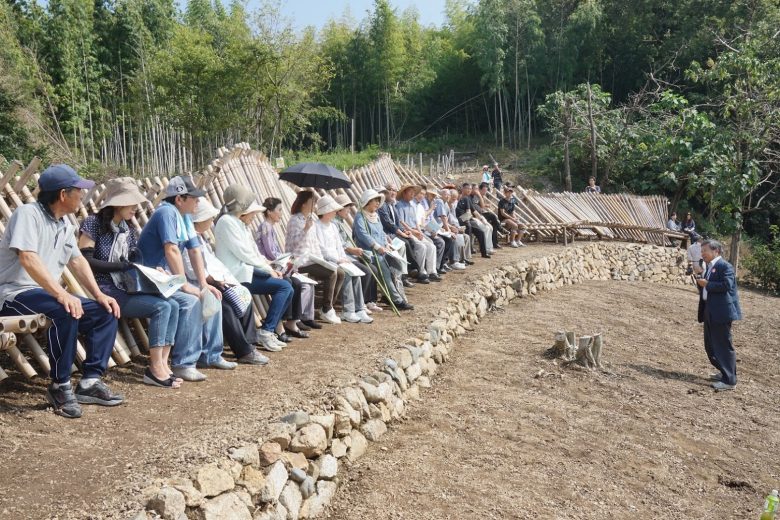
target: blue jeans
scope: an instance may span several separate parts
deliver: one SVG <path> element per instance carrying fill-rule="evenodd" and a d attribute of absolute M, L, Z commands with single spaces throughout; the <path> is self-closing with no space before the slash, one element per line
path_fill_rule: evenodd
<path fill-rule="evenodd" d="M 171 363 L 173 367 L 194 367 L 203 349 L 203 324 L 200 298 L 179 290 L 169 298 L 177 303 L 179 307 L 177 328 L 171 353 Z"/>
<path fill-rule="evenodd" d="M 149 318 L 148 335 L 150 348 L 174 345 L 175 338 L 179 316 L 179 305 L 175 299 L 165 299 L 159 296 L 140 294 L 129 295 L 121 308 L 121 317 L 126 318 Z"/>
<path fill-rule="evenodd" d="M 83 378 L 100 378 L 106 370 L 116 338 L 118 322 L 103 306 L 90 299 L 79 297 L 84 313 L 80 319 L 74 319 L 56 299 L 42 289 L 31 289 L 15 296 L 13 301 L 7 301 L 0 311 L 0 315 L 5 316 L 25 315 L 41 313 L 51 320 L 52 324 L 47 333 L 47 351 L 51 368 L 50 377 L 55 383 L 67 383 L 70 379 L 70 372 L 76 356 L 76 341 L 79 333 L 85 337 L 86 357 L 81 367 Z"/>
<path fill-rule="evenodd" d="M 204 322 L 201 319 L 202 331 L 202 349 L 198 358 L 198 363 L 205 365 L 212 365 L 218 361 L 222 356 L 224 345 L 224 339 L 222 326 L 223 310 L 221 306 L 220 310 Z"/>
<path fill-rule="evenodd" d="M 263 295 L 271 295 L 271 300 L 270 305 L 262 327 L 266 331 L 273 332 L 287 309 L 293 296 L 293 288 L 289 281 L 282 279 L 273 278 L 268 274 L 255 268 L 253 275 L 252 282 L 243 284 L 252 294 Z"/>

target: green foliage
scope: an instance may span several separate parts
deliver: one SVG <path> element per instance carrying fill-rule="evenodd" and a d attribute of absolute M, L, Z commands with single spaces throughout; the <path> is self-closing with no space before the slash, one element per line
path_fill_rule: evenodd
<path fill-rule="evenodd" d="M 744 266 L 748 271 L 748 281 L 753 283 L 776 294 L 780 292 L 780 227 L 775 225 L 770 226 L 771 240 L 767 243 L 753 242 L 751 250 L 751 255 L 744 260 Z"/>

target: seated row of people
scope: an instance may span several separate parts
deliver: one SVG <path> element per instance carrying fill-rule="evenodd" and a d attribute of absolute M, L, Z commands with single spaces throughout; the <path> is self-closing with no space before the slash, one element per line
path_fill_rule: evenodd
<path fill-rule="evenodd" d="M 125 399 L 101 382 L 116 338 L 118 317 L 148 319 L 149 364 L 142 379 L 146 384 L 163 388 L 179 388 L 184 381 L 197 382 L 208 378 L 201 369 L 234 369 L 238 364 L 265 365 L 270 360 L 256 349 L 279 351 L 294 338 L 307 338 L 312 330 L 323 327 L 315 319 L 315 282 L 324 289 L 319 319 L 326 323 L 373 323 L 372 313 L 382 311 L 378 298 L 398 311 L 412 310 L 404 289 L 411 285 L 407 258 L 416 265 L 416 280 L 422 284 L 438 281 L 450 270 L 464 270 L 471 262 L 471 234 L 477 237 L 483 256 L 489 256 L 486 239 L 492 231 L 464 185 L 460 199 L 451 188 L 429 193 L 424 187 L 407 185 L 398 190 L 401 198 L 396 204 L 394 186 L 365 190 L 349 226 L 353 203 L 345 196 L 315 198 L 313 191 L 301 191 L 292 205 L 284 245 L 275 233 L 283 210 L 281 200 L 271 197 L 259 204 L 250 190 L 235 183 L 226 189 L 221 210 L 211 205 L 189 177 L 173 177 L 165 188 L 165 197 L 138 236 L 133 220 L 140 204 L 149 204 L 132 178 L 108 180 L 98 213 L 83 220 L 77 238 L 67 216 L 78 211 L 83 190 L 95 184 L 80 178 L 70 166 L 54 165 L 41 174 L 38 201 L 16 209 L 0 242 L 0 315 L 45 314 L 53 323 L 47 334 L 51 381 L 46 398 L 60 416 L 81 417 L 81 404 L 118 405 Z M 183 285 L 167 297 L 138 291 L 136 264 L 183 277 Z M 83 334 L 87 353 L 78 387 L 74 390 L 69 380 L 79 334 Z M 66 267 L 95 299 L 73 296 L 58 284 Z M 263 325 L 256 327 L 253 295 L 268 295 Z M 237 363 L 222 357 L 225 343 L 234 353 Z M 255 235 L 250 227 L 260 212 L 264 218 Z M 342 311 L 339 317 L 334 308 L 339 297 Z"/>

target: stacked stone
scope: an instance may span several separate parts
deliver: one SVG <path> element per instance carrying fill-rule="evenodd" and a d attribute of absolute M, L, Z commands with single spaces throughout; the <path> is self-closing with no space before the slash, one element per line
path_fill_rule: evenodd
<path fill-rule="evenodd" d="M 439 365 L 448 361 L 452 353 L 454 339 L 473 329 L 489 310 L 502 307 L 515 299 L 587 280 L 641 280 L 665 283 L 685 283 L 685 261 L 679 250 L 647 245 L 595 243 L 579 247 L 570 247 L 555 255 L 519 261 L 493 270 L 477 279 L 463 297 L 449 299 L 422 335 L 405 341 L 373 372 L 349 383 L 335 394 L 328 409 L 315 414 L 296 411 L 267 426 L 260 442 L 231 449 L 224 458 L 196 469 L 190 478 L 172 479 L 147 491 L 146 510 L 168 520 L 195 518 L 206 520 L 296 520 L 320 516 L 334 496 L 345 468 L 360 458 L 366 451 L 370 442 L 378 441 L 387 431 L 387 425 L 403 417 L 407 404 L 420 398 L 420 390 L 430 387 Z M 147 513 L 141 513 L 138 518 L 147 518 Z"/>

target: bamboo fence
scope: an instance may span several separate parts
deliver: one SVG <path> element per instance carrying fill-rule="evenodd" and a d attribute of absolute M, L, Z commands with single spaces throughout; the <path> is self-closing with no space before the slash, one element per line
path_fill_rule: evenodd
<path fill-rule="evenodd" d="M 667 201 L 663 196 L 641 197 L 624 194 L 609 195 L 564 193 L 542 194 L 527 190 L 518 190 L 518 203 L 515 210 L 516 217 L 537 240 L 566 240 L 570 238 L 613 239 L 668 245 L 668 237 L 684 239 L 684 235 L 666 230 Z M 224 203 L 224 191 L 230 184 L 237 183 L 250 188 L 261 202 L 268 197 L 280 198 L 283 208 L 289 209 L 300 188 L 279 180 L 279 174 L 265 155 L 242 143 L 229 148 L 219 148 L 215 157 L 195 179 L 195 183 L 207 191 L 206 198 L 219 209 Z M 30 356 L 45 375 L 49 370 L 48 358 L 42 346 L 49 323 L 44 315 L 0 319 L 0 351 L 6 351 L 18 370 L 29 379 L 38 374 L 25 356 Z M 405 183 L 422 184 L 438 189 L 453 181 L 440 175 L 424 176 L 416 170 L 395 162 L 385 153 L 370 164 L 344 172 L 353 183 L 349 189 L 333 190 L 333 194 L 344 194 L 357 205 L 363 190 L 392 184 L 397 187 Z M 0 234 L 2 234 L 14 209 L 35 199 L 41 160 L 35 157 L 26 167 L 17 160 L 5 165 L 0 156 L 0 174 Z M 144 320 L 123 320 L 120 325 L 110 364 L 123 364 L 149 349 Z M 163 198 L 169 179 L 163 176 L 137 178 L 138 187 L 151 203 L 140 206 L 132 222 L 139 232 L 147 222 L 153 210 Z M 88 215 L 97 211 L 105 191 L 105 185 L 99 184 L 86 193 L 76 214 L 67 217 L 77 230 L 79 222 Z M 66 267 L 62 282 L 75 295 L 89 296 Z M 268 305 L 266 297 L 255 297 L 254 304 L 258 325 L 265 315 Z M 290 215 L 286 210 L 278 226 L 277 233 L 283 240 Z M 489 206 L 495 210 L 498 200 L 490 193 L 486 198 Z M 86 352 L 78 343 L 77 365 L 83 361 Z M 250 227 L 255 231 L 263 219 L 259 214 Z M 8 375 L 0 367 L 0 380 Z M 315 197 L 323 196 L 323 191 L 317 191 Z"/>

